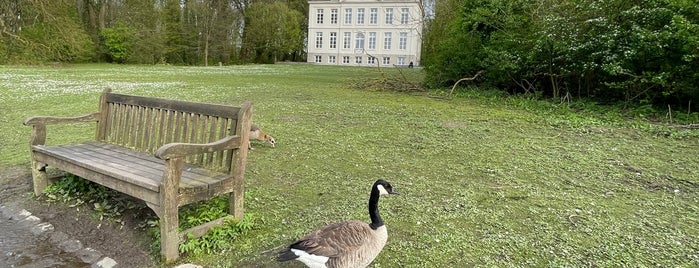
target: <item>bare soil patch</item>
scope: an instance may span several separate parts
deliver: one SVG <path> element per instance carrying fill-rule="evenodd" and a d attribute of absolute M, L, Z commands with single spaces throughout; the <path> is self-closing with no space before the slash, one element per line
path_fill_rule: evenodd
<path fill-rule="evenodd" d="M 32 182 L 30 169 L 19 166 L 0 167 L 0 203 L 10 203 L 27 210 L 44 221 L 53 224 L 56 230 L 61 231 L 76 239 L 80 240 L 85 247 L 90 247 L 115 260 L 120 267 L 157 267 L 158 263 L 149 252 L 149 245 L 153 242 L 142 224 L 150 216 L 146 210 L 127 211 L 121 218 L 123 224 L 104 219 L 100 220 L 95 214 L 89 204 L 72 207 L 65 204 L 50 203 L 44 198 L 34 197 L 32 193 Z"/>

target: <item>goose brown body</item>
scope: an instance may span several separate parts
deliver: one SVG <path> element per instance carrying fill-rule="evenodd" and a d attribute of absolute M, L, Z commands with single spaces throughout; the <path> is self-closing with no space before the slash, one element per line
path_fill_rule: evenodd
<path fill-rule="evenodd" d="M 369 212 L 371 219 L 371 223 L 354 220 L 339 222 L 324 226 L 295 241 L 279 254 L 277 261 L 299 260 L 309 267 L 346 268 L 360 268 L 367 267 L 378 255 L 386 244 L 388 237 L 387 229 L 379 215 L 378 206 L 379 195 L 386 194 L 398 194 L 389 183 L 379 179 L 373 186 L 369 201 Z"/>
<path fill-rule="evenodd" d="M 331 268 L 347 268 L 354 267 L 359 268 L 367 267 L 378 255 L 386 243 L 388 238 L 386 226 L 384 225 L 375 230 L 371 228 L 368 223 L 360 221 L 346 221 L 328 225 L 313 232 L 300 239 L 289 247 L 299 249 L 309 254 L 330 257 L 326 263 L 326 267 Z"/>

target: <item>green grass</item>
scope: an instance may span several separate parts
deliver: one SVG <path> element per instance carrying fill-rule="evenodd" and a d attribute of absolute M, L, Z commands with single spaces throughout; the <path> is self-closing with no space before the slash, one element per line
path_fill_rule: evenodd
<path fill-rule="evenodd" d="M 642 266 L 699 266 L 699 135 L 695 132 L 675 130 L 638 120 L 628 120 L 612 113 L 576 112 L 553 104 L 467 90 L 450 99 L 429 98 L 423 94 L 405 94 L 350 89 L 351 82 L 379 77 L 375 69 L 302 65 L 259 65 L 220 67 L 127 66 L 117 65 L 79 65 L 60 67 L 0 67 L 0 96 L 2 101 L 0 165 L 28 165 L 27 144 L 31 130 L 20 123 L 32 114 L 75 116 L 95 111 L 99 93 L 108 85 L 116 92 L 236 105 L 247 99 L 254 101 L 254 121 L 277 139 L 276 149 L 257 142 L 250 154 L 246 176 L 246 210 L 255 215 L 254 227 L 216 254 L 191 254 L 185 260 L 213 267 L 276 266 L 273 259 L 276 249 L 322 224 L 347 219 L 368 220 L 366 205 L 370 184 L 379 177 L 390 181 L 402 195 L 382 198 L 380 208 L 389 230 L 389 242 L 372 267 L 399 267 Z M 68 142 L 91 137 L 92 129 L 73 127 L 49 127 L 48 143 Z M 405 71 L 407 76 L 417 79 L 422 75 L 418 69 Z"/>

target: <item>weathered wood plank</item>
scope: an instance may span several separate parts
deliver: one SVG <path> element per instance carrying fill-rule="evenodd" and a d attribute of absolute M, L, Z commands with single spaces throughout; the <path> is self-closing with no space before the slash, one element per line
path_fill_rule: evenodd
<path fill-rule="evenodd" d="M 109 121 L 109 106 L 106 100 L 106 95 L 112 91 L 108 88 L 103 91 L 100 97 L 99 104 L 99 110 L 98 125 L 96 131 L 95 140 L 105 140 L 110 122 Z"/>
<path fill-rule="evenodd" d="M 183 101 L 148 97 L 136 96 L 111 93 L 107 95 L 107 102 L 141 106 L 168 110 L 173 110 L 190 113 L 202 114 L 227 118 L 235 118 L 241 107 L 237 107 L 215 104 L 203 103 L 199 103 Z"/>
<path fill-rule="evenodd" d="M 121 192 L 142 200 L 156 204 L 160 203 L 158 196 L 157 191 L 151 191 L 145 188 L 140 187 L 136 187 L 118 178 L 113 177 L 73 163 L 41 152 L 35 152 L 37 159 L 42 162 L 54 167 L 60 167 L 60 169 L 78 176 L 100 184 L 106 187 L 117 190 Z"/>
<path fill-rule="evenodd" d="M 179 232 L 178 209 L 179 205 L 178 197 L 179 181 L 184 163 L 183 158 L 173 158 L 165 161 L 165 173 L 163 174 L 160 192 L 160 207 L 161 211 L 160 216 L 161 244 L 161 254 L 166 262 L 176 259 L 179 254 L 178 250 L 179 242 Z"/>
<path fill-rule="evenodd" d="M 91 113 L 86 115 L 74 117 L 66 117 L 44 116 L 36 116 L 28 118 L 24 121 L 24 125 L 43 125 L 60 124 L 71 123 L 88 122 L 97 121 L 99 117 L 99 113 Z"/>
<path fill-rule="evenodd" d="M 69 147 L 70 150 L 78 152 L 82 151 L 94 158 L 105 162 L 114 163 L 120 165 L 116 167 L 126 173 L 131 173 L 152 179 L 160 184 L 160 178 L 164 171 L 164 161 L 156 158 L 150 155 L 134 152 L 124 148 L 108 145 L 100 146 L 96 144 L 80 144 Z M 183 191 L 208 191 L 208 187 L 216 186 L 220 180 L 225 180 L 229 175 L 208 170 L 193 166 L 185 165 L 180 181 L 180 186 Z"/>
<path fill-rule="evenodd" d="M 234 220 L 233 216 L 225 216 L 220 218 L 198 226 L 187 229 L 180 233 L 180 242 L 184 242 L 188 240 L 188 236 L 191 234 L 194 238 L 198 238 L 204 235 L 211 229 L 215 227 L 220 226 L 224 224 L 226 220 Z"/>
<path fill-rule="evenodd" d="M 116 178 L 128 183 L 153 191 L 158 191 L 159 186 L 158 181 L 147 177 L 142 174 L 135 174 L 132 172 L 126 173 L 123 168 L 118 168 L 120 165 L 113 163 L 103 163 L 109 159 L 102 159 L 98 158 L 94 155 L 89 154 L 85 152 L 72 151 L 64 147 L 53 147 L 35 146 L 34 149 L 36 151 L 64 161 L 71 164 Z"/>
<path fill-rule="evenodd" d="M 145 165 L 157 167 L 160 172 L 162 169 L 158 167 L 163 165 L 163 160 L 157 158 L 152 155 L 144 153 L 134 152 L 126 148 L 98 142 L 89 142 L 85 143 L 97 148 L 101 148 L 115 152 L 122 153 L 125 158 L 134 159 L 132 160 L 141 162 Z M 210 178 L 226 177 L 228 174 L 223 173 L 203 168 L 188 164 L 185 164 L 183 176 L 187 179 L 196 179 L 200 177 L 212 177 Z M 188 174 L 194 174 L 190 177 Z"/>

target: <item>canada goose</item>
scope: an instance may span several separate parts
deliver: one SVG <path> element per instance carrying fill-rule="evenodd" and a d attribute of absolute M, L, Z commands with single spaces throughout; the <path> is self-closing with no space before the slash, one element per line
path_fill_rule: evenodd
<path fill-rule="evenodd" d="M 266 133 L 256 125 L 252 124 L 251 127 L 250 132 L 250 136 L 249 140 L 256 140 L 268 142 L 270 143 L 272 147 L 276 147 L 275 146 L 276 143 L 274 138 Z M 251 143 L 250 142 L 248 148 L 252 150 L 253 150 Z"/>
<path fill-rule="evenodd" d="M 380 195 L 389 194 L 398 194 L 389 183 L 383 180 L 377 180 L 372 187 L 368 207 L 371 223 L 353 220 L 336 223 L 324 226 L 299 239 L 280 252 L 277 261 L 282 262 L 296 259 L 313 268 L 367 267 L 380 252 L 386 243 L 388 237 L 386 228 L 379 213 L 378 204 Z"/>

